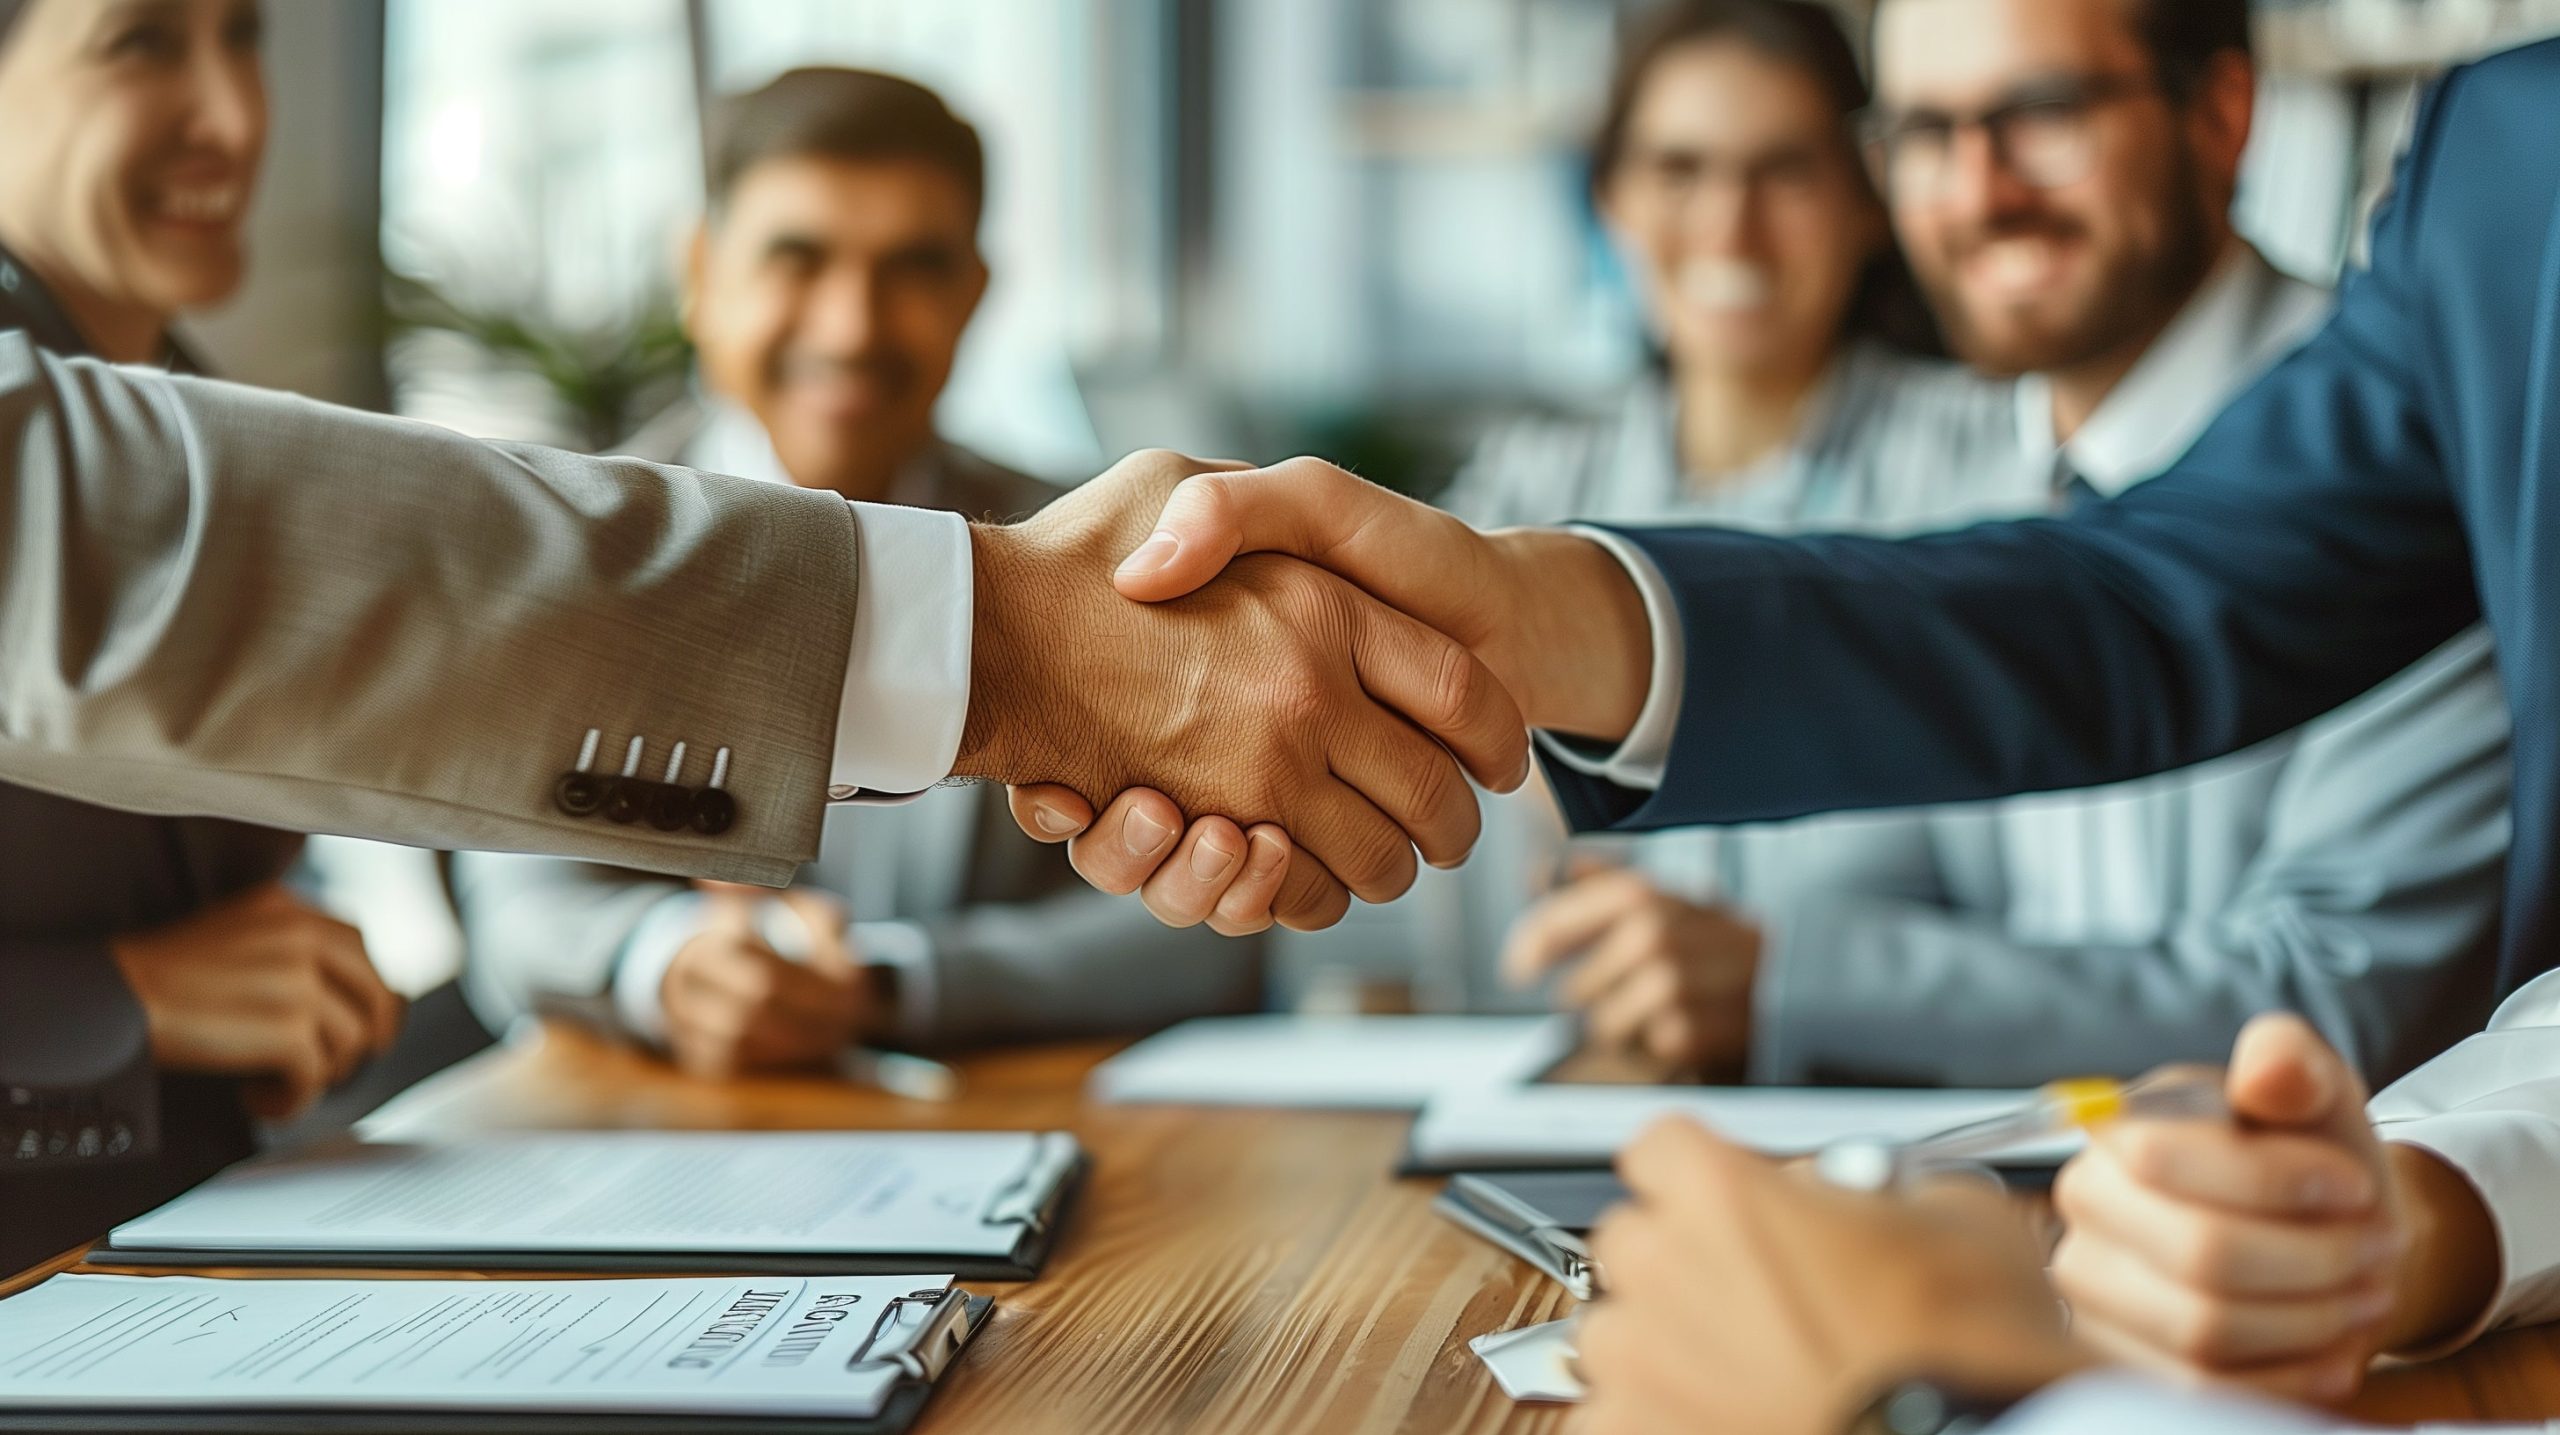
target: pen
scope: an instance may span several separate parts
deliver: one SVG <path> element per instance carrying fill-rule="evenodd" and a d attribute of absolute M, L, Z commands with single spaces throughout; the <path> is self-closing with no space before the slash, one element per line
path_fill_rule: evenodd
<path fill-rule="evenodd" d="M 1885 1190 L 1928 1172 L 1954 1168 L 2028 1143 L 2074 1131 L 2087 1131 L 2124 1118 L 2213 1118 L 2229 1116 L 2218 1071 L 2180 1069 L 2126 1083 L 2109 1078 L 2080 1078 L 2052 1082 L 2039 1089 L 2033 1098 L 2013 1111 L 1906 1140 L 1851 1139 L 1832 1143 L 1817 1153 L 1816 1169 L 1828 1182 L 1851 1189 Z"/>
<path fill-rule="evenodd" d="M 908 1100 L 945 1102 L 958 1096 L 961 1083 L 957 1072 L 946 1064 L 906 1053 L 883 1051 L 857 1045 L 848 1047 L 837 1056 L 837 1073 L 848 1081 L 868 1085 Z M 757 907 L 758 934 L 775 953 L 793 962 L 806 964 L 812 957 L 808 924 L 798 911 L 778 899 L 764 898 Z"/>

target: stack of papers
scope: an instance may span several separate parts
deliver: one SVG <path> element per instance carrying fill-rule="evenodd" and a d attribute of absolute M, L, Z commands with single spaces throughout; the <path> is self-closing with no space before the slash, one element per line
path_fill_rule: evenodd
<path fill-rule="evenodd" d="M 161 1423 L 238 1428 L 366 1428 L 365 1413 L 394 1416 L 404 1429 L 435 1428 L 438 1416 L 614 1417 L 587 1423 L 597 1429 L 653 1428 L 649 1417 L 684 1417 L 688 1430 L 704 1419 L 825 1419 L 833 1430 L 904 1423 L 983 1309 L 951 1290 L 948 1277 L 509 1282 L 258 1280 L 63 1275 L 0 1303 L 0 1428 L 70 1428 L 76 1415 L 95 1428 L 144 1428 Z"/>
<path fill-rule="evenodd" d="M 1575 1039 L 1571 1021 L 1558 1017 L 1369 1016 L 1313 1017 L 1274 1015 L 1188 1021 L 1133 1046 L 1094 1070 L 1091 1095 L 1103 1102 L 1415 1111 L 1445 1092 L 1532 1081 L 1571 1053 Z"/>
<path fill-rule="evenodd" d="M 1083 1161 L 1074 1139 L 1059 1133 L 552 1132 L 495 1134 L 435 1145 L 348 1144 L 245 1163 L 113 1232 L 101 1260 L 125 1263 L 255 1263 L 540 1269 L 775 1270 L 810 1273 L 958 1270 L 967 1275 L 1029 1276 Z"/>
<path fill-rule="evenodd" d="M 1836 1141 L 1858 1138 L 1901 1140 L 2014 1110 L 2035 1098 L 2034 1092 L 1987 1090 L 1871 1090 L 1828 1088 L 1733 1088 L 1547 1085 L 1445 1093 L 1427 1104 L 1411 1132 L 1406 1168 L 1411 1173 L 1531 1169 L 1573 1169 L 1607 1165 L 1647 1125 L 1665 1115 L 1685 1115 L 1739 1144 L 1776 1156 L 1806 1155 Z M 2079 1148 L 2081 1138 L 2075 1135 L 2017 1150 L 2001 1160 L 2002 1166 L 2037 1167 L 2057 1165 Z"/>

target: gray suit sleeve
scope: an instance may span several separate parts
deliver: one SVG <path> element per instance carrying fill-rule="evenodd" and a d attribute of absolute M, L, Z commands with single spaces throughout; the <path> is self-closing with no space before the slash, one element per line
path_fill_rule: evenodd
<path fill-rule="evenodd" d="M 0 953 L 0 1172 L 147 1154 L 158 1145 L 158 1085 L 144 1011 L 100 943 L 92 940 L 49 942 L 12 939 Z"/>
<path fill-rule="evenodd" d="M 0 779 L 103 805 L 164 814 L 219 814 L 279 827 L 449 847 L 551 852 L 661 870 L 779 883 L 817 846 L 856 591 L 853 515 L 837 496 L 468 438 L 424 424 L 356 413 L 264 391 L 56 358 L 0 332 L 0 673 Z M 736 824 L 715 837 L 564 814 L 552 794 L 594 728 L 611 765 L 637 736 L 657 769 L 679 739 L 695 754 L 685 780 L 701 783 L 714 749 L 728 747 Z"/>
<path fill-rule="evenodd" d="M 1139 901 L 1082 890 L 1062 889 L 1051 895 L 1019 902 L 978 902 L 924 925 L 931 939 L 938 995 L 927 1027 L 901 1035 L 929 1049 L 951 1049 L 1010 1041 L 1115 1036 L 1143 1032 L 1189 1017 L 1256 1010 L 1261 1003 L 1263 938 L 1223 938 L 1205 926 L 1179 930 L 1161 924 Z"/>
<path fill-rule="evenodd" d="M 2166 939 L 2148 945 L 2041 945 L 2009 939 L 2001 915 L 1886 899 L 1798 902 L 1777 917 L 1779 944 L 1764 981 L 1755 1068 L 1769 1080 L 1895 1080 L 1967 1086 L 2019 1086 L 2067 1072 L 2133 1073 L 2165 1060 L 2221 1061 L 2247 1018 L 2273 1008 L 2303 1012 L 2377 1083 L 2407 1070 L 2486 1017 L 2509 823 L 2508 726 L 2487 634 L 2475 629 L 2445 646 L 2341 721 L 2307 732 L 2278 783 L 2257 857 L 2222 910 L 2180 913 Z"/>
<path fill-rule="evenodd" d="M 465 992 L 483 1023 L 498 1032 L 524 1016 L 562 1016 L 619 1036 L 627 1036 L 611 995 L 615 970 L 625 944 L 650 908 L 668 895 L 686 890 L 684 883 L 601 864 L 526 855 L 470 852 L 455 854 L 452 867 L 454 898 L 466 938 Z"/>

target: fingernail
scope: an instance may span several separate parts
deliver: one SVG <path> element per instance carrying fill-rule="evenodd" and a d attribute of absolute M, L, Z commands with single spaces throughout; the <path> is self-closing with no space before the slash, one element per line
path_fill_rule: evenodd
<path fill-rule="evenodd" d="M 1206 883 L 1220 880 L 1233 868 L 1238 854 L 1204 839 L 1196 844 L 1191 862 L 1192 873 L 1196 880 Z"/>
<path fill-rule="evenodd" d="M 1069 814 L 1049 804 L 1036 801 L 1032 805 L 1035 825 L 1048 835 L 1061 836 L 1072 834 L 1077 830 L 1078 824 Z"/>
<path fill-rule="evenodd" d="M 1168 530 L 1159 529 L 1143 544 L 1126 558 L 1117 570 L 1117 576 L 1125 578 L 1141 578 L 1152 575 L 1170 563 L 1180 546 L 1178 537 Z"/>
<path fill-rule="evenodd" d="M 1256 834 L 1249 838 L 1250 858 L 1245 880 L 1251 882 L 1267 880 L 1277 872 L 1287 856 L 1284 845 L 1276 839 L 1264 834 Z"/>
<path fill-rule="evenodd" d="M 1124 845 L 1131 855 L 1143 858 L 1151 857 L 1160 852 L 1172 835 L 1172 829 L 1141 808 L 1130 811 L 1123 828 Z"/>

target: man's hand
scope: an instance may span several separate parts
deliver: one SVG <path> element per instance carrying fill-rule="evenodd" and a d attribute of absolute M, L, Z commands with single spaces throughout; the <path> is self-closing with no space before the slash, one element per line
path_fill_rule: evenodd
<path fill-rule="evenodd" d="M 824 1066 L 870 1031 L 879 1019 L 855 955 L 846 944 L 844 913 L 823 894 L 797 890 L 778 894 L 706 885 L 703 929 L 675 955 L 659 988 L 670 1052 L 681 1067 L 697 1076 L 719 1079 L 746 1073 L 811 1069 Z M 805 963 L 780 956 L 758 933 L 757 912 L 766 899 L 787 904 L 808 930 L 809 958 Z"/>
<path fill-rule="evenodd" d="M 1126 554 L 1113 579 L 1122 595 L 1158 603 L 1189 595 L 1246 553 L 1281 552 L 1319 564 L 1467 647 L 1486 663 L 1531 726 L 1608 741 L 1623 739 L 1640 711 L 1651 681 L 1651 630 L 1640 595 L 1620 564 L 1595 542 L 1566 532 L 1524 529 L 1482 535 L 1452 516 L 1390 493 L 1320 461 L 1302 458 L 1265 469 L 1199 466 L 1170 492 L 1153 532 Z M 1018 793 L 1014 812 L 1025 832 L 1044 842 L 1068 841 L 1079 872 L 1108 891 L 1144 890 L 1161 917 L 1187 912 L 1225 931 L 1257 930 L 1272 914 L 1234 880 L 1201 879 L 1164 860 L 1176 849 L 1170 835 L 1150 844 L 1166 814 L 1182 810 L 1137 791 L 1099 814 L 1084 794 L 1046 785 Z M 1299 926 L 1307 898 L 1291 863 L 1281 919 Z"/>
<path fill-rule="evenodd" d="M 2299 1017 L 2272 1014 L 2250 1023 L 2236 1045 L 2225 1089 L 2237 1121 L 2130 1121 L 2101 1131 L 2056 1182 L 2055 1205 L 2068 1227 L 2053 1262 L 2054 1279 L 2073 1307 L 2076 1330 L 2098 1348 L 2125 1360 L 2298 1399 L 2339 1401 L 2354 1392 L 2377 1351 L 2419 1346 L 2456 1334 L 2485 1309 L 2496 1288 L 2496 1238 L 2487 1213 L 2466 1181 L 2426 1152 L 2379 1143 L 2365 1116 L 2365 1090 L 2355 1072 Z"/>
<path fill-rule="evenodd" d="M 1586 1032 L 1596 1045 L 1634 1052 L 1684 1072 L 1723 1073 L 1738 1070 L 1748 1052 L 1754 983 L 1763 946 L 1759 929 L 1722 909 L 1694 904 L 1662 891 L 1640 872 L 1603 867 L 1585 872 L 1524 914 L 1513 926 L 1503 956 L 1503 975 L 1514 988 L 1531 988 L 1556 968 L 1571 963 L 1557 993 L 1562 1005 L 1584 1014 Z"/>
<path fill-rule="evenodd" d="M 1609 1289 L 1584 1318 L 1578 1355 L 1590 1396 L 1571 1427 L 1588 1435 L 1650 1435 L 1671 1430 L 1740 1435 L 1831 1435 L 1893 1381 L 1924 1377 L 1982 1395 L 2021 1396 L 2094 1361 L 2065 1334 L 2033 1237 L 2003 1194 L 1986 1183 L 1950 1182 L 1907 1196 L 1882 1196 L 1832 1189 L 1803 1169 L 1783 1169 L 1675 1118 L 1648 1129 L 1619 1159 L 1633 1202 L 1605 1216 L 1592 1242 Z"/>
<path fill-rule="evenodd" d="M 246 1098 L 255 1114 L 271 1120 L 290 1118 L 393 1042 L 405 1004 L 381 982 L 356 929 L 310 906 L 278 883 L 268 883 L 170 925 L 112 941 L 110 952 L 147 1015 L 155 1062 L 168 1070 L 247 1077 Z"/>
<path fill-rule="evenodd" d="M 1529 770 L 1525 721 L 1504 688 L 1466 647 L 1318 568 L 1274 555 L 1240 559 L 1214 585 L 1146 608 L 1128 603 L 1112 588 L 1110 574 L 1142 540 L 1175 484 L 1208 468 L 1171 454 L 1138 454 L 1019 526 L 975 529 L 978 615 L 969 717 L 956 772 L 1013 783 L 1041 782 L 1096 800 L 1139 787 L 1164 793 L 1179 811 L 1274 825 L 1290 836 L 1277 912 L 1294 926 L 1327 926 L 1347 905 L 1344 886 L 1369 901 L 1391 900 L 1412 883 L 1416 854 L 1452 866 L 1473 846 L 1479 819 L 1467 776 L 1500 791 L 1517 787 Z M 1231 824 L 1172 842 L 1169 823 L 1154 862 L 1119 890 L 1131 890 L 1177 849 L 1221 891 L 1255 868 L 1250 836 Z"/>

